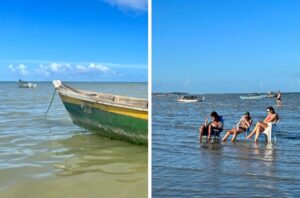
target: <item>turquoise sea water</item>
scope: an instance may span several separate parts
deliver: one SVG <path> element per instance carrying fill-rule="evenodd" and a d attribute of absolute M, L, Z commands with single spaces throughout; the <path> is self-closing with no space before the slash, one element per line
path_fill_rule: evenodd
<path fill-rule="evenodd" d="M 250 110 L 254 123 L 264 119 L 266 115 L 266 108 L 270 105 L 276 105 L 275 99 L 248 100 L 240 100 L 239 94 L 232 94 L 206 95 L 205 102 L 184 104 L 176 102 L 176 96 L 153 96 L 152 147 L 152 188 L 153 197 L 300 197 L 300 191 L 300 94 L 283 94 L 283 107 L 274 107 L 281 118 L 276 130 L 277 139 L 276 143 L 267 144 L 262 136 L 257 144 L 252 141 L 245 141 L 243 134 L 239 136 L 235 145 L 229 141 L 225 143 L 199 143 L 198 127 L 204 122 L 205 116 L 209 115 L 211 111 L 215 111 L 224 116 L 225 129 L 232 128 L 239 119 L 243 112 Z"/>
<path fill-rule="evenodd" d="M 0 197 L 82 197 L 147 197 L 147 154 L 147 147 L 134 145 L 124 142 L 107 139 L 86 130 L 80 128 L 73 124 L 57 94 L 46 118 L 43 116 L 49 105 L 54 89 L 51 83 L 39 83 L 36 89 L 20 89 L 15 82 L 0 82 Z M 147 83 L 66 83 L 71 86 L 83 89 L 136 97 L 147 98 Z"/>

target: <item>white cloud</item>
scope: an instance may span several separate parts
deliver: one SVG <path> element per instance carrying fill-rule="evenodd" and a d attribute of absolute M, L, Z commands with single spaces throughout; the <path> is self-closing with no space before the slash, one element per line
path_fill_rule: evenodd
<path fill-rule="evenodd" d="M 0 64 L 2 62 L 16 64 L 16 65 L 20 63 L 31 65 L 41 65 L 41 64 L 45 65 L 49 65 L 55 63 L 64 63 L 59 61 L 41 60 L 25 59 L 21 59 L 19 60 L 0 60 Z M 100 65 L 104 65 L 111 68 L 126 68 L 131 69 L 129 68 L 136 69 L 148 69 L 148 65 L 146 64 L 122 64 L 106 62 L 97 62 L 94 64 Z M 71 65 L 88 65 L 92 62 L 68 62 L 64 64 Z"/>
<path fill-rule="evenodd" d="M 7 70 L 10 72 L 15 74 L 14 76 L 8 75 L 10 79 L 11 78 L 17 77 L 22 79 L 26 77 L 27 79 L 36 80 L 49 80 L 58 79 L 72 81 L 100 81 L 147 81 L 147 71 L 148 67 L 147 64 L 123 64 L 107 62 L 88 62 L 84 61 L 72 62 L 44 60 L 22 59 L 24 60 L 0 60 L 0 63 L 4 63 L 7 64 Z"/>
<path fill-rule="evenodd" d="M 108 72 L 112 72 L 112 70 L 108 67 L 104 65 L 99 64 L 91 63 L 88 67 L 89 70 L 94 71 L 105 72 L 103 73 Z"/>
<path fill-rule="evenodd" d="M 20 64 L 15 66 L 12 64 L 7 67 L 13 72 L 18 74 L 22 76 L 28 75 L 29 73 L 29 72 L 26 67 L 26 65 L 22 64 Z"/>
<path fill-rule="evenodd" d="M 76 69 L 80 72 L 86 72 L 87 70 L 88 69 L 84 66 L 80 65 L 76 65 Z"/>
<path fill-rule="evenodd" d="M 60 63 L 52 62 L 54 63 L 46 64 L 40 64 L 36 71 L 38 74 L 42 74 L 43 75 L 48 76 L 52 73 L 57 74 L 67 74 L 65 73 L 72 74 L 80 74 L 84 73 L 99 74 L 116 74 L 117 72 L 105 65 L 92 63 L 86 64 L 78 64 L 76 65 L 68 63 Z"/>
<path fill-rule="evenodd" d="M 70 64 L 68 63 L 62 63 L 52 62 L 54 63 L 50 63 L 47 65 L 40 65 L 40 68 L 43 70 L 50 72 L 56 73 L 67 72 L 71 70 L 72 70 L 72 68 Z"/>
<path fill-rule="evenodd" d="M 148 1 L 146 0 L 103 0 L 106 2 L 114 6 L 116 6 L 121 9 L 128 9 L 138 11 L 147 11 L 148 7 Z"/>

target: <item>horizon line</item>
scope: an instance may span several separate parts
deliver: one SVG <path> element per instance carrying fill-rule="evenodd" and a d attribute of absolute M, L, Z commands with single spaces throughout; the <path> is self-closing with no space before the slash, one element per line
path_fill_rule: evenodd
<path fill-rule="evenodd" d="M 60 80 L 63 82 L 74 82 L 78 83 L 76 82 L 89 83 L 149 83 L 146 81 L 76 81 L 64 80 Z M 45 80 L 31 81 L 26 80 L 26 82 L 51 82 L 55 80 Z M 5 82 L 16 82 L 17 84 L 18 80 L 0 80 L 0 83 Z"/>
<path fill-rule="evenodd" d="M 218 92 L 204 93 L 197 93 L 185 92 L 179 91 L 163 92 L 156 92 L 152 91 L 152 94 L 158 94 L 156 93 L 167 94 L 172 94 L 176 95 L 176 93 L 179 93 L 191 95 L 195 94 L 199 95 L 200 94 L 200 95 L 217 94 L 243 94 L 256 93 L 260 94 L 265 93 L 269 93 L 267 92 Z M 280 91 L 280 93 L 284 94 L 285 93 L 300 93 L 300 91 L 288 91 L 284 92 Z M 274 92 L 272 93 L 276 93 L 278 92 Z"/>

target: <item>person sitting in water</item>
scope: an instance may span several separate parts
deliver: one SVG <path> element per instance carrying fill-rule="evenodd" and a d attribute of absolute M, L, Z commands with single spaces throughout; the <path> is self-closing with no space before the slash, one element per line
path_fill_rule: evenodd
<path fill-rule="evenodd" d="M 262 121 L 257 122 L 257 123 L 254 129 L 253 130 L 246 138 L 249 139 L 255 134 L 255 138 L 254 141 L 257 142 L 259 136 L 261 132 L 262 132 L 268 127 L 268 123 L 276 122 L 279 118 L 278 114 L 277 114 L 272 106 L 270 106 L 267 108 L 268 116 L 261 122 Z"/>
<path fill-rule="evenodd" d="M 200 129 L 199 127 L 199 131 L 200 139 L 199 137 L 200 142 L 202 141 L 202 137 L 203 135 L 207 135 L 207 139 L 209 142 L 211 135 L 217 135 L 217 137 L 222 130 L 223 128 L 223 122 L 222 124 L 221 118 L 214 110 L 210 115 L 212 120 L 209 124 L 208 121 L 208 120 L 206 117 L 205 124 L 201 125 Z"/>
<path fill-rule="evenodd" d="M 233 142 L 235 141 L 238 134 L 246 132 L 247 129 L 251 126 L 252 122 L 252 120 L 249 112 L 245 112 L 240 120 L 235 127 L 228 131 L 227 132 L 223 138 L 222 141 L 226 141 L 228 137 L 232 134 L 233 134 L 233 136 L 231 140 L 231 142 Z"/>

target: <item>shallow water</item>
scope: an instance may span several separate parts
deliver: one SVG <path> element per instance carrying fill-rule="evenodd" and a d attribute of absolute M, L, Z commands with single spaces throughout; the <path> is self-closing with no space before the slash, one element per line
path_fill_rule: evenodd
<path fill-rule="evenodd" d="M 238 197 L 300 197 L 300 125 L 299 121 L 300 115 L 300 94 L 283 94 L 284 107 L 274 107 L 281 119 L 276 129 L 277 143 L 267 144 L 262 136 L 257 144 L 250 141 L 245 141 L 243 133 L 239 136 L 235 145 L 229 141 L 225 143 L 199 143 L 198 128 L 208 114 L 214 110 L 225 117 L 225 129 L 232 128 L 239 119 L 243 112 L 250 110 L 254 123 L 266 117 L 266 107 L 275 104 L 275 99 L 249 100 L 240 100 L 238 94 L 222 94 L 218 95 L 206 95 L 206 101 L 199 103 L 182 104 L 177 102 L 174 96 L 153 96 L 152 147 L 152 188 L 153 197 Z"/>
<path fill-rule="evenodd" d="M 147 147 L 135 145 L 105 138 L 80 128 L 73 124 L 61 101 L 57 95 L 46 118 L 43 116 L 49 105 L 54 89 L 51 83 L 39 83 L 36 89 L 19 89 L 16 83 L 1 82 L 0 88 L 0 197 L 99 197 L 147 197 Z M 147 83 L 69 83 L 69 85 L 79 88 L 136 97 L 147 98 Z"/>

